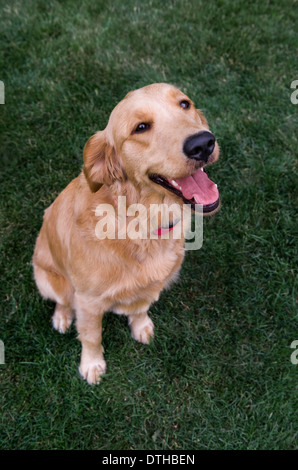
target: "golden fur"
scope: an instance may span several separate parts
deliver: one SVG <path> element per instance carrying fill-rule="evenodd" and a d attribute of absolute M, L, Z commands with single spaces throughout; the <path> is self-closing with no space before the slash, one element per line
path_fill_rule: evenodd
<path fill-rule="evenodd" d="M 203 114 L 191 104 L 191 109 L 185 110 L 178 105 L 181 100 L 189 99 L 175 87 L 165 84 L 155 84 L 131 92 L 120 102 L 112 112 L 106 129 L 97 133 L 89 139 L 84 149 L 84 164 L 82 172 L 64 189 L 51 206 L 45 210 L 42 228 L 37 239 L 33 260 L 35 281 L 42 295 L 56 302 L 53 323 L 54 327 L 61 332 L 65 332 L 75 315 L 77 329 L 82 346 L 80 373 L 90 384 L 98 383 L 106 368 L 101 341 L 101 323 L 104 312 L 109 311 L 127 315 L 132 336 L 137 340 L 147 344 L 153 335 L 153 324 L 147 313 L 151 303 L 158 300 L 161 290 L 177 277 L 184 255 L 184 239 L 159 239 L 134 240 L 127 238 L 122 240 L 98 239 L 94 231 L 97 223 L 96 208 L 99 204 L 111 204 L 117 212 L 117 195 L 127 196 L 127 204 L 142 203 L 147 209 L 151 203 L 162 204 L 183 203 L 180 198 L 150 180 L 148 174 L 157 173 L 169 178 L 181 178 L 192 174 L 198 167 L 196 162 L 185 157 L 182 151 L 182 144 L 185 138 L 194 133 L 209 129 Z M 143 122 L 152 122 L 152 127 L 148 132 L 134 133 L 135 126 Z M 219 151 L 217 144 L 212 156 L 213 161 L 217 159 Z"/>

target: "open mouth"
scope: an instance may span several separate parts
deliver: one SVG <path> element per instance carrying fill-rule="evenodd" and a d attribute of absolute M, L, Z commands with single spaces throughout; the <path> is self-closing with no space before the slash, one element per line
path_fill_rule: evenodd
<path fill-rule="evenodd" d="M 216 184 L 209 179 L 205 169 L 201 168 L 198 171 L 188 177 L 176 179 L 168 179 L 160 175 L 153 174 L 148 177 L 155 183 L 160 185 L 183 199 L 184 203 L 190 204 L 192 209 L 195 210 L 195 205 L 199 204 L 203 206 L 203 213 L 209 213 L 214 211 L 219 205 L 219 193 Z"/>

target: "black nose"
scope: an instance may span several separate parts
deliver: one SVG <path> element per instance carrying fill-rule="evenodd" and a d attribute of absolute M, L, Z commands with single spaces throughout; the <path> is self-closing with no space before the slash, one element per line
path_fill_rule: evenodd
<path fill-rule="evenodd" d="M 187 138 L 184 143 L 183 147 L 183 151 L 186 156 L 193 159 L 207 163 L 209 157 L 212 153 L 214 149 L 215 145 L 215 138 L 211 132 L 205 131 L 201 132 L 193 135 Z"/>

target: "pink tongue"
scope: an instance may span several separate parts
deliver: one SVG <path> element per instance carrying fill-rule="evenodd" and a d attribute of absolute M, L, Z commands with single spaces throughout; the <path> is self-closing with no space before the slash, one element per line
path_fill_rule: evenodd
<path fill-rule="evenodd" d="M 198 204 L 206 205 L 211 204 L 217 201 L 219 197 L 219 193 L 217 187 L 217 185 L 208 178 L 207 173 L 200 169 L 192 175 L 185 178 L 175 179 L 176 183 L 180 186 L 183 194 L 186 199 L 190 199 L 194 198 Z"/>

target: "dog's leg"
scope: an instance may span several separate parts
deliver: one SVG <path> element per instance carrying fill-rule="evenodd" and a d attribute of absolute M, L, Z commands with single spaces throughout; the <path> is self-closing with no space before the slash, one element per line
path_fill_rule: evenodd
<path fill-rule="evenodd" d="M 66 331 L 70 326 L 74 317 L 72 309 L 69 307 L 64 306 L 57 303 L 56 306 L 53 317 L 52 318 L 52 322 L 54 329 L 55 329 L 61 333 L 65 333 Z"/>
<path fill-rule="evenodd" d="M 57 303 L 52 320 L 53 327 L 61 333 L 64 333 L 71 324 L 73 319 L 73 312 L 71 306 L 72 302 L 73 290 L 69 281 L 64 277 L 56 272 L 44 269 L 35 263 L 33 263 L 35 280 L 41 294 L 45 299 L 49 299 Z"/>
<path fill-rule="evenodd" d="M 145 344 L 149 344 L 150 340 L 154 335 L 154 325 L 152 321 L 148 315 L 146 311 L 145 313 L 135 314 L 128 315 L 128 321 L 130 328 L 132 337 L 137 341 Z"/>
<path fill-rule="evenodd" d="M 82 377 L 90 384 L 98 384 L 101 376 L 106 372 L 106 364 L 103 356 L 104 350 L 101 343 L 102 337 L 102 320 L 104 312 L 98 312 L 95 305 L 92 305 L 92 301 L 85 298 L 83 296 L 75 295 L 76 321 L 76 326 L 79 334 L 78 339 L 80 340 L 82 347 L 81 360 L 79 370 Z"/>

